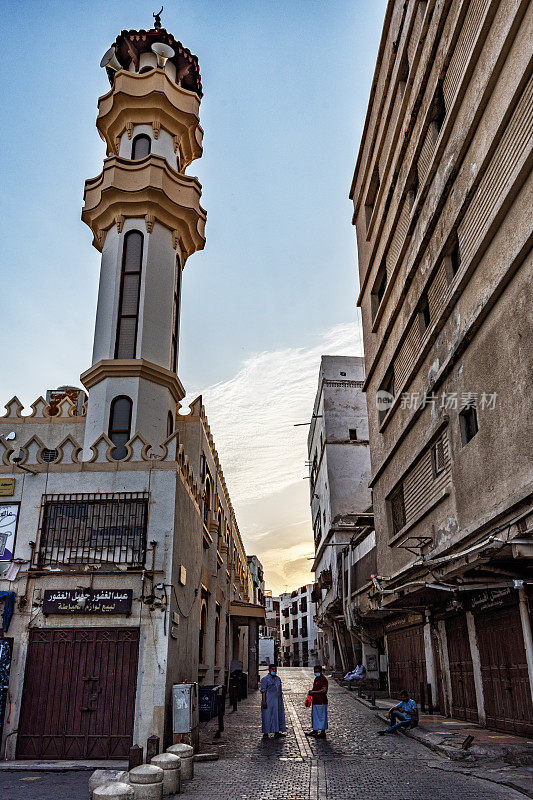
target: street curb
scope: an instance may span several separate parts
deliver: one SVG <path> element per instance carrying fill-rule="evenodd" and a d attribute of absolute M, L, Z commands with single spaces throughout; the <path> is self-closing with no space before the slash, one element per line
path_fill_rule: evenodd
<path fill-rule="evenodd" d="M 426 737 L 425 733 L 414 727 L 414 729 L 399 731 L 402 735 L 413 739 L 432 751 L 447 758 L 450 766 L 457 767 L 445 770 L 457 774 L 470 775 L 479 779 L 501 786 L 515 790 L 529 798 L 533 798 L 533 791 L 512 780 L 508 780 L 496 779 L 495 777 L 485 774 L 484 770 L 475 767 L 473 762 L 463 761 L 453 757 L 457 754 L 455 750 L 444 745 L 439 744 Z M 354 695 L 354 699 L 365 707 L 376 712 L 376 718 L 389 725 L 389 721 L 381 709 L 378 709 L 367 701 Z M 465 764 L 465 767 L 460 768 L 460 764 Z M 467 768 L 466 763 L 471 766 Z"/>
<path fill-rule="evenodd" d="M 78 772 L 83 771 L 92 772 L 96 769 L 107 769 L 128 770 L 128 762 L 99 761 L 91 763 L 83 762 L 34 762 L 30 761 L 10 762 L 0 762 L 0 772 Z"/>

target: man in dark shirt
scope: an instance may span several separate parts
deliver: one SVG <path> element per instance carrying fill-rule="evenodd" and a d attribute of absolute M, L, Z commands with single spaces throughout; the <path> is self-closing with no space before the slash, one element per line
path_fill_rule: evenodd
<path fill-rule="evenodd" d="M 318 665 L 314 667 L 314 673 L 315 677 L 312 690 L 308 691 L 312 698 L 311 714 L 312 730 L 308 735 L 316 736 L 319 738 L 326 738 L 326 731 L 328 727 L 327 712 L 327 701 L 328 682 L 326 678 L 322 673 L 322 667 Z"/>

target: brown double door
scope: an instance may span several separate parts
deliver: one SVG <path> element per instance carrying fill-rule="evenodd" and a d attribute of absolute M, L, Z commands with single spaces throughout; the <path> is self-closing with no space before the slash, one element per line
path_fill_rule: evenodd
<path fill-rule="evenodd" d="M 51 629 L 31 629 L 26 665 L 21 711 L 17 741 L 17 757 L 21 759 L 47 758 L 62 759 L 112 759 L 126 757 L 132 744 L 139 644 L 139 628 L 95 628 Z"/>
<path fill-rule="evenodd" d="M 423 626 L 415 626 L 413 627 L 388 633 L 387 638 L 389 673 L 390 692 L 393 697 L 397 697 L 400 691 L 407 690 L 413 698 L 419 698 L 421 682 L 426 686 L 426 676 Z"/>
<path fill-rule="evenodd" d="M 485 713 L 487 727 L 529 736 L 533 736 L 533 709 L 524 642 L 519 611 L 517 606 L 512 606 L 505 609 L 478 614 L 475 618 L 482 676 Z"/>
<path fill-rule="evenodd" d="M 467 721 L 478 722 L 478 716 L 472 659 L 467 626 L 466 615 L 446 619 L 446 634 L 448 649 L 452 698 L 451 707 L 452 716 Z"/>

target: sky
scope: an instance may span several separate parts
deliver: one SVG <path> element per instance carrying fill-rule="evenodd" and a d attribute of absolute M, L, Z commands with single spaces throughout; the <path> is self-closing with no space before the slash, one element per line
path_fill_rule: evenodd
<path fill-rule="evenodd" d="M 162 25 L 199 57 L 204 93 L 201 110 L 205 155 L 187 168 L 203 185 L 202 205 L 207 211 L 207 247 L 189 259 L 184 270 L 179 374 L 190 399 L 202 393 L 247 552 L 255 552 L 264 563 L 267 585 L 276 593 L 312 581 L 309 567 L 313 549 L 305 464 L 307 427 L 293 427 L 311 418 L 321 354 L 361 355 L 362 345 L 356 300 L 358 292 L 356 243 L 348 195 L 363 126 L 386 6 L 386 0 L 166 0 Z M 84 180 L 100 173 L 106 149 L 95 128 L 98 97 L 110 88 L 98 61 L 122 29 L 152 27 L 155 4 L 139 1 L 3 0 L 2 87 L 9 87 L 2 122 L 0 221 L 2 246 L 0 256 L 2 300 L 0 407 L 15 394 L 27 406 L 48 389 L 63 384 L 80 385 L 79 376 L 91 363 L 100 255 L 91 245 L 91 231 L 80 221 Z"/>

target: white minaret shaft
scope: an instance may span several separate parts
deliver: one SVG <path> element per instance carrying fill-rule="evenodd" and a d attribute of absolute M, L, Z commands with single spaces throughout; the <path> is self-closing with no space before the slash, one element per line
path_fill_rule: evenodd
<path fill-rule="evenodd" d="M 198 122 L 201 87 L 196 58 L 162 28 L 144 32 L 123 32 L 115 42 L 116 59 L 124 68 L 111 73 L 112 89 L 100 99 L 97 127 L 109 150 L 100 176 L 86 182 L 82 217 L 94 234 L 93 243 L 102 254 L 92 367 L 81 376 L 89 394 L 83 458 L 91 458 L 91 445 L 104 433 L 116 445 L 112 455 L 119 460 L 127 455 L 126 442 L 137 432 L 155 446 L 173 432 L 176 406 L 185 393 L 177 376 L 182 269 L 188 256 L 204 246 L 205 213 L 200 205 L 201 186 L 196 179 L 183 174 L 187 165 L 201 154 L 202 130 Z M 150 48 L 162 42 L 175 54 L 162 68 L 157 67 L 157 57 Z"/>

